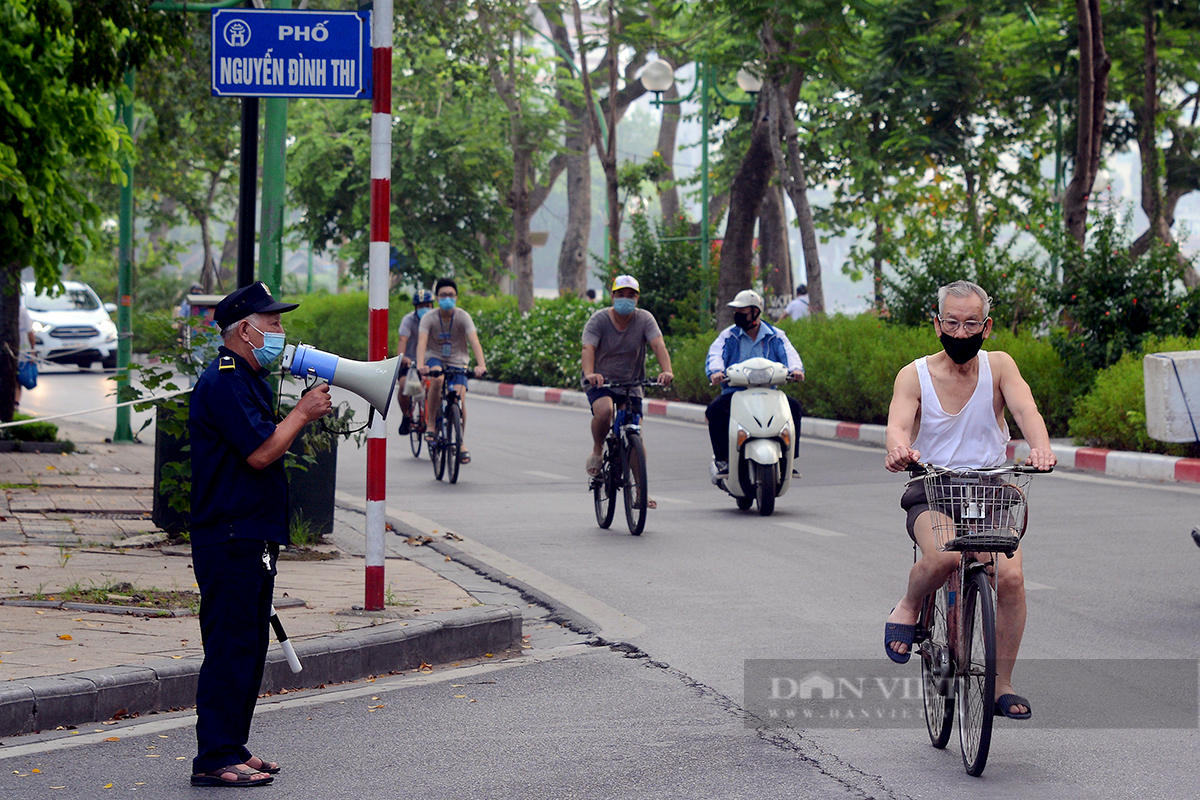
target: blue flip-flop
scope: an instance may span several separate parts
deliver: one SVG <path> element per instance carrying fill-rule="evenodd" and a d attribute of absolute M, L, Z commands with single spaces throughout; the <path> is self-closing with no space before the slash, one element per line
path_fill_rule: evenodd
<path fill-rule="evenodd" d="M 1010 693 L 1006 693 L 997 698 L 995 702 L 994 711 L 994 716 L 1003 716 L 1010 719 L 1019 720 L 1029 719 L 1031 715 L 1032 706 L 1029 700 L 1021 696 Z M 1021 713 L 1017 713 L 1010 711 L 1015 705 L 1021 705 L 1031 710 Z"/>
<path fill-rule="evenodd" d="M 915 636 L 916 625 L 890 622 L 885 622 L 885 651 L 889 658 L 896 663 L 904 664 L 909 661 Z M 903 643 L 909 646 L 907 651 L 901 654 L 891 648 L 891 643 Z"/>

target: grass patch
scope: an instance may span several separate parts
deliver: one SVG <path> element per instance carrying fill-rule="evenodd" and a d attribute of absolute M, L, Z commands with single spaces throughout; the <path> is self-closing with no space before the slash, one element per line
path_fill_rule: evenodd
<path fill-rule="evenodd" d="M 161 609 L 188 608 L 194 611 L 198 610 L 200 597 L 196 592 L 180 590 L 166 590 L 153 587 L 141 587 L 128 582 L 106 581 L 98 584 L 89 580 L 87 585 L 77 582 L 66 587 L 60 592 L 53 594 L 48 598 L 60 601 L 142 608 Z"/>

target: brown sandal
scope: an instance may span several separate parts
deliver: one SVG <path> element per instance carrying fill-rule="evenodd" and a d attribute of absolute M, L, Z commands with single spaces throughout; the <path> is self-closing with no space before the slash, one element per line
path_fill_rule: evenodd
<path fill-rule="evenodd" d="M 274 781 L 274 776 L 240 763 L 226 766 L 209 772 L 191 775 L 191 786 L 226 786 L 244 788 L 270 784 Z"/>
<path fill-rule="evenodd" d="M 245 762 L 245 765 L 257 771 L 273 775 L 279 773 L 281 768 L 277 763 L 266 761 L 256 756 L 252 756 Z"/>

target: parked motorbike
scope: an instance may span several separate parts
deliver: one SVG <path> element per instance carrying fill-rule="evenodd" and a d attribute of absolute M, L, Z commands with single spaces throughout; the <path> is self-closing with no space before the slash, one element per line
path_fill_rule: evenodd
<path fill-rule="evenodd" d="M 732 395 L 729 430 L 729 477 L 719 479 L 716 485 L 734 497 L 739 509 L 747 510 L 757 502 L 759 514 L 766 517 L 773 513 L 776 498 L 788 492 L 793 474 L 793 445 L 797 434 L 787 398 L 779 388 L 790 379 L 786 365 L 758 356 L 739 363 L 727 369 L 726 378 L 728 385 L 747 388 Z"/>

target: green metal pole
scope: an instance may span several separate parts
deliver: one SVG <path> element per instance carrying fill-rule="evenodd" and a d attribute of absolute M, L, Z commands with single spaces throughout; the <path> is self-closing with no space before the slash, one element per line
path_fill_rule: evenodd
<path fill-rule="evenodd" d="M 288 102 L 287 98 L 268 98 L 264 100 L 265 114 L 263 157 L 263 170 L 259 277 L 269 288 L 273 296 L 279 296 L 282 284 L 282 277 L 286 146 L 286 137 Z M 291 0 L 272 0 L 271 8 L 287 10 L 292 8 Z"/>
<path fill-rule="evenodd" d="M 122 401 L 127 398 L 130 383 L 129 372 L 132 333 L 131 323 L 132 263 L 133 233 L 133 172 L 132 159 L 126 154 L 123 166 L 126 179 L 120 192 L 118 280 L 117 398 Z M 119 101 L 118 112 L 125 127 L 132 136 L 133 124 L 133 98 L 135 74 L 133 70 L 126 70 L 125 82 L 128 89 L 128 101 Z M 116 410 L 116 426 L 112 442 L 132 443 L 131 414 L 129 406 L 119 406 Z"/>
<path fill-rule="evenodd" d="M 701 301 L 700 318 L 702 322 L 709 318 L 711 305 L 709 272 L 710 266 L 709 185 L 709 163 L 708 158 L 709 136 L 709 67 L 699 62 L 698 67 L 701 71 L 701 121 L 702 129 L 701 152 L 701 226 L 700 233 L 701 255 L 701 267 L 705 282 Z"/>

